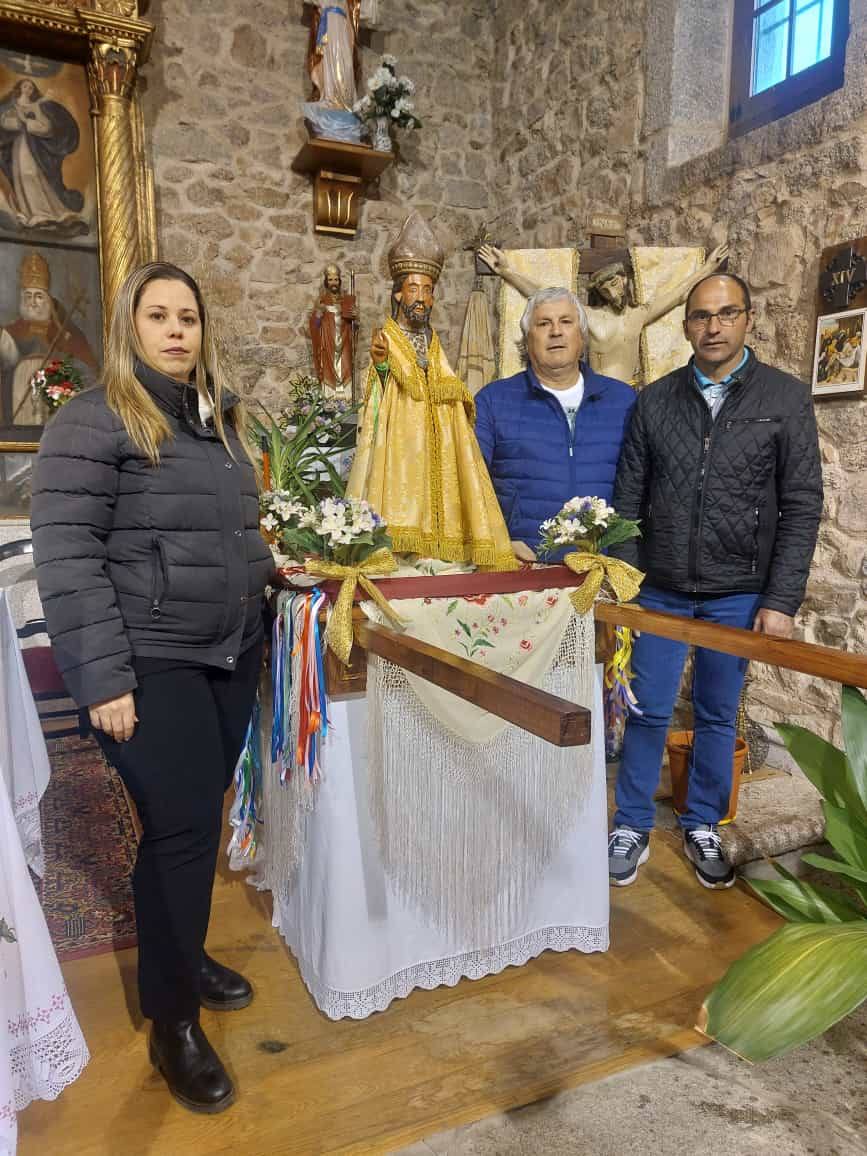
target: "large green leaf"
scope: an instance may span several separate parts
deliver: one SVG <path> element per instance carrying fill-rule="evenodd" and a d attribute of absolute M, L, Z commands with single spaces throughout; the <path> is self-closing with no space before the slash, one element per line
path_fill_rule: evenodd
<path fill-rule="evenodd" d="M 858 894 L 863 901 L 867 904 L 867 872 L 853 865 L 826 857 L 815 853 L 807 853 L 802 856 L 803 862 L 834 874 L 844 876 L 848 883 Z"/>
<path fill-rule="evenodd" d="M 867 701 L 858 689 L 850 686 L 844 686 L 842 692 L 842 714 L 844 742 L 850 774 L 849 779 L 853 790 L 857 793 L 864 808 L 867 813 Z"/>
<path fill-rule="evenodd" d="M 850 780 L 849 768 L 844 753 L 830 743 L 800 726 L 778 723 L 776 727 L 790 753 L 802 771 L 825 799 L 838 806 L 850 808 L 867 821 L 867 810 Z"/>
<path fill-rule="evenodd" d="M 825 835 L 827 840 L 847 863 L 867 871 L 867 825 L 861 822 L 851 813 L 824 800 L 823 809 L 825 816 Z"/>
<path fill-rule="evenodd" d="M 624 519 L 615 523 L 599 538 L 599 548 L 603 549 L 613 545 L 618 545 L 635 537 L 642 536 L 639 527 Z"/>
<path fill-rule="evenodd" d="M 817 1036 L 857 1008 L 867 996 L 867 921 L 835 924 L 788 924 L 733 964 L 704 1001 L 697 1028 L 746 1059 L 757 1062 L 781 1055 Z"/>
<path fill-rule="evenodd" d="M 802 856 L 803 861 L 809 864 L 834 873 L 844 875 L 852 879 L 867 883 L 867 871 L 851 864 L 831 859 L 815 853 L 809 853 Z"/>
<path fill-rule="evenodd" d="M 812 884 L 791 875 L 775 863 L 775 865 L 782 878 L 774 880 L 747 879 L 749 886 L 773 908 L 787 920 L 797 923 L 832 923 L 847 922 L 862 919 L 867 920 L 867 911 L 860 910 L 839 893 L 829 888 Z"/>

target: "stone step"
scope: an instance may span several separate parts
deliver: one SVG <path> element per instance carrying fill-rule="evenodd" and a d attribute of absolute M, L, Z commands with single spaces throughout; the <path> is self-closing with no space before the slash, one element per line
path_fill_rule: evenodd
<path fill-rule="evenodd" d="M 803 849 L 816 847 L 824 843 L 824 818 L 821 808 L 821 797 L 781 745 L 772 742 L 766 765 L 755 774 L 742 779 L 737 815 L 734 821 L 719 827 L 727 855 L 732 863 L 740 868 L 762 863 L 768 857 L 794 856 L 783 861 L 797 872 L 798 855 Z M 677 823 L 670 801 L 671 791 L 668 770 L 666 765 L 662 770 L 657 798 L 657 826 L 664 829 L 677 829 Z M 609 785 L 612 795 L 616 772 L 616 764 L 609 765 Z"/>

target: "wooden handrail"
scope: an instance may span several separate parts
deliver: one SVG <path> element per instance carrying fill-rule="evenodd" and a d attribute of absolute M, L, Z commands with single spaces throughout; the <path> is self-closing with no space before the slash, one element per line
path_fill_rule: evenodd
<path fill-rule="evenodd" d="M 654 635 L 671 639 L 858 687 L 867 688 L 867 657 L 812 643 L 776 638 L 740 628 L 720 625 L 663 612 L 646 610 L 635 604 L 597 602 L 594 609 L 596 618 L 607 623 L 624 625 Z"/>
<path fill-rule="evenodd" d="M 462 699 L 560 747 L 587 745 L 591 736 L 591 712 L 585 708 L 412 637 L 368 621 L 355 622 L 355 640 L 360 647 L 456 695 Z"/>

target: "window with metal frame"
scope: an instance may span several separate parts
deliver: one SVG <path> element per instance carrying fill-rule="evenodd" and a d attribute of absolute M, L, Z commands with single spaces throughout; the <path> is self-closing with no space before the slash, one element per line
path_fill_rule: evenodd
<path fill-rule="evenodd" d="M 730 135 L 737 136 L 815 101 L 843 85 L 846 43 L 849 30 L 849 0 L 735 0 L 732 52 L 730 115 Z"/>

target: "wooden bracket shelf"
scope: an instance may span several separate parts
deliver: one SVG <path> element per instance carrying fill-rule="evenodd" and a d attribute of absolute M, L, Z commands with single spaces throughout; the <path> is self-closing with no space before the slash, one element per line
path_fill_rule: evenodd
<path fill-rule="evenodd" d="M 377 179 L 393 161 L 393 153 L 377 151 L 367 146 L 351 144 L 314 137 L 305 143 L 293 161 L 292 168 L 295 172 L 312 174 L 314 183 L 314 226 L 315 232 L 354 237 L 358 227 L 360 208 L 367 183 Z"/>

